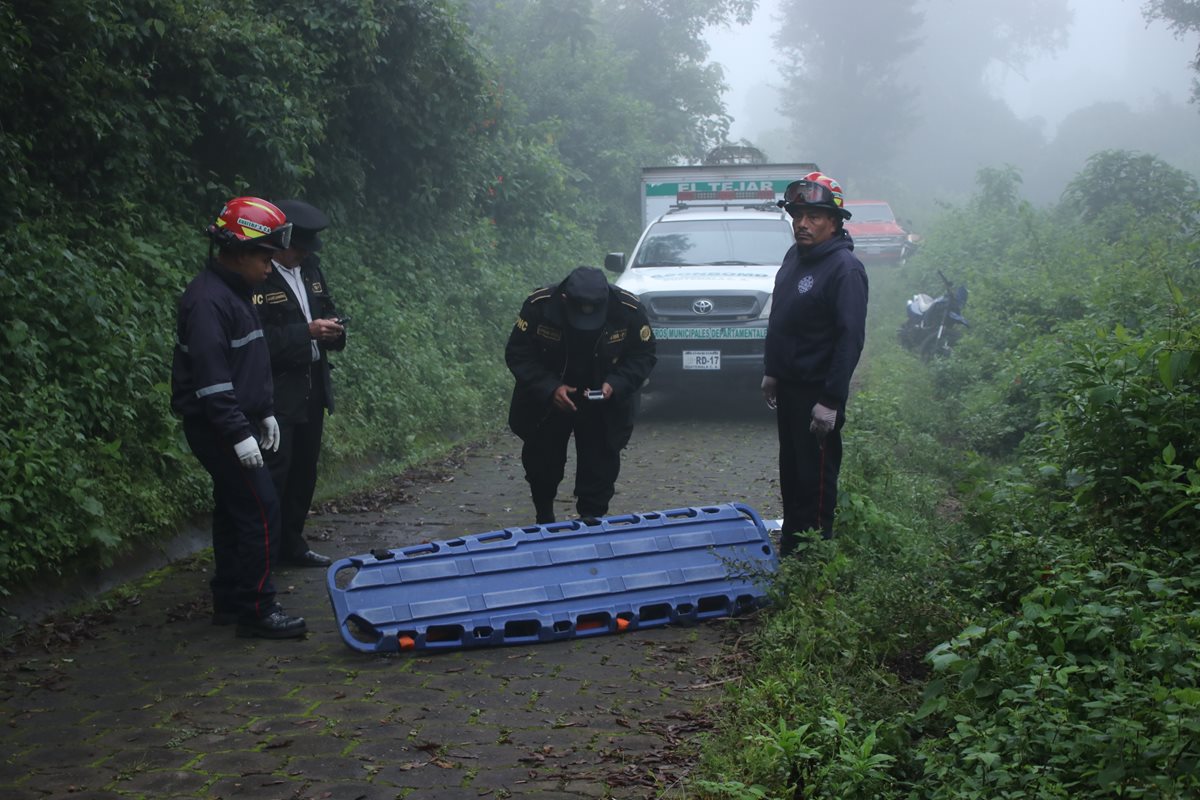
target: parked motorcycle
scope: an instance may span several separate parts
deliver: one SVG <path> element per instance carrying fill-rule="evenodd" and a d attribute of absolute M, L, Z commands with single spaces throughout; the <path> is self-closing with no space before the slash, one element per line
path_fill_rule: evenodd
<path fill-rule="evenodd" d="M 938 274 L 944 284 L 944 293 L 936 299 L 924 293 L 915 294 L 906 304 L 907 317 L 905 323 L 897 330 L 900 344 L 927 360 L 935 356 L 948 354 L 961 336 L 964 328 L 970 327 L 962 315 L 969 294 L 964 286 L 955 287 L 939 269 Z"/>

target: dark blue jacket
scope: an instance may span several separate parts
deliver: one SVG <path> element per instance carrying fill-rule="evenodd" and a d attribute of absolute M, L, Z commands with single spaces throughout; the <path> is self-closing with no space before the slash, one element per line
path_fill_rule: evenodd
<path fill-rule="evenodd" d="M 273 388 L 268 348 L 251 295 L 251 287 L 239 276 L 211 259 L 207 268 L 188 285 L 178 304 L 176 339 L 172 369 L 172 408 L 183 417 L 206 417 L 230 445 L 259 434 L 258 421 L 273 414 Z"/>
<path fill-rule="evenodd" d="M 848 396 L 850 380 L 864 345 L 868 286 L 866 272 L 861 262 L 853 253 L 853 242 L 848 233 L 842 231 L 829 240 L 810 248 L 790 247 L 776 276 L 765 348 L 765 374 L 785 383 L 819 385 L 820 403 L 833 408 L 843 407 Z"/>
<path fill-rule="evenodd" d="M 514 433 L 524 440 L 536 434 L 543 421 L 553 412 L 553 395 L 569 371 L 570 334 L 561 284 L 537 290 L 526 299 L 506 345 L 505 354 L 506 362 L 516 381 L 510 406 L 509 423 Z M 656 342 L 645 311 L 637 296 L 610 285 L 605 324 L 596 334 L 592 356 L 580 372 L 587 374 L 586 388 L 599 389 L 606 381 L 613 388 L 613 396 L 603 404 L 607 443 L 614 449 L 624 448 L 631 437 L 634 424 L 634 397 L 656 364 Z"/>

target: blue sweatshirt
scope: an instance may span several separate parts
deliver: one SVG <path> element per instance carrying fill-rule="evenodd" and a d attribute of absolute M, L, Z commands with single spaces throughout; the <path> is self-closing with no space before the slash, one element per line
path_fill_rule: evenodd
<path fill-rule="evenodd" d="M 214 261 L 188 285 L 178 304 L 176 340 L 172 369 L 172 408 L 183 417 L 206 417 L 230 445 L 259 434 L 258 421 L 273 414 L 273 388 L 269 352 L 257 312 L 251 301 L 251 290 L 242 278 Z"/>
<path fill-rule="evenodd" d="M 853 252 L 853 240 L 844 230 L 821 244 L 806 248 L 793 245 L 786 254 L 776 277 L 765 347 L 765 374 L 783 383 L 819 385 L 820 403 L 832 408 L 843 408 L 848 397 L 850 380 L 864 346 L 868 285 L 866 270 Z"/>

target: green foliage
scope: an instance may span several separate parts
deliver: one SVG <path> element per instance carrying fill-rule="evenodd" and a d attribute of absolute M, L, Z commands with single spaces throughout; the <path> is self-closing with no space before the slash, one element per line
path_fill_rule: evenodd
<path fill-rule="evenodd" d="M 1200 439 L 1196 438 L 1200 420 L 1200 397 L 1196 390 L 1200 367 L 1200 354 L 1194 349 L 1200 335 L 1200 313 L 1180 308 L 1176 326 L 1134 334 L 1121 326 L 1091 341 L 1081 336 L 1076 347 L 1079 356 L 1063 365 L 1070 377 L 1062 392 L 1062 402 L 1036 449 L 1046 463 L 1054 468 L 1089 524 L 1128 530 L 1140 540 L 1180 548 L 1194 547 L 1200 524 Z"/>
<path fill-rule="evenodd" d="M 915 716 L 933 726 L 921 749 L 923 798 L 1189 796 L 1200 789 L 1197 773 L 1200 736 L 1200 695 L 1195 688 L 1200 669 L 1195 603 L 1200 581 L 1194 556 L 1171 564 L 1176 575 L 1159 572 L 1147 564 L 1172 562 L 1151 551 L 1124 562 L 1089 565 L 1080 561 L 1059 566 L 1023 597 L 1019 612 L 982 620 L 929 653 L 936 675 L 926 687 L 924 702 Z"/>
<path fill-rule="evenodd" d="M 503 215 L 504 197 L 533 176 L 524 168 L 548 163 L 542 157 L 561 162 L 558 171 L 536 186 L 535 191 L 552 186 L 543 199 L 588 220 L 606 249 L 630 246 L 640 232 L 638 181 L 642 166 L 679 162 L 698 163 L 706 151 L 726 138 L 729 122 L 720 103 L 720 69 L 706 63 L 705 27 L 746 17 L 752 5 L 748 0 L 701 0 L 637 2 L 521 0 L 499 3 L 489 0 L 462 0 L 463 9 L 483 51 L 490 56 L 498 72 L 496 95 L 500 117 L 523 132 L 521 139 L 502 145 L 516 160 L 500 159 L 490 166 L 491 183 L 481 202 Z"/>
<path fill-rule="evenodd" d="M 923 654 L 963 626 L 962 604 L 953 581 L 961 536 L 954 506 L 940 503 L 955 457 L 923 426 L 911 425 L 911 414 L 931 425 L 927 375 L 908 366 L 890 334 L 895 325 L 881 309 L 901 308 L 905 289 L 897 272 L 872 273 L 872 311 L 862 383 L 850 405 L 835 541 L 804 540 L 777 577 L 775 610 L 755 628 L 749 648 L 753 660 L 721 709 L 722 728 L 705 748 L 702 782 L 693 787 L 702 797 L 727 798 L 855 797 L 868 798 L 893 796 L 912 767 L 903 754 L 911 745 L 903 716 L 918 704 Z"/>
<path fill-rule="evenodd" d="M 819 717 L 816 724 L 806 723 L 793 727 L 781 718 L 775 726 L 763 724 L 760 732 L 746 737 L 746 743 L 756 760 L 764 761 L 764 772 L 776 774 L 775 784 L 783 784 L 783 791 L 774 791 L 761 784 L 747 785 L 739 781 L 700 781 L 697 787 L 717 797 L 746 798 L 800 797 L 809 798 L 874 798 L 893 780 L 887 769 L 896 760 L 892 755 L 877 752 L 878 740 L 875 728 L 861 732 L 860 724 L 832 707 L 826 716 Z"/>
<path fill-rule="evenodd" d="M 505 93 L 450 4 L 441 0 L 239 3 L 223 0 L 70 0 L 50 6 L 22 1 L 0 6 L 0 95 L 6 108 L 0 151 L 7 165 L 0 195 L 7 214 L 0 223 L 6 363 L 0 378 L 0 595 L 36 575 L 102 566 L 208 506 L 209 481 L 190 454 L 168 407 L 175 299 L 203 263 L 206 245 L 198 233 L 232 194 L 301 195 L 328 210 L 335 223 L 327 236 L 326 265 L 339 304 L 355 318 L 348 351 L 334 356 L 337 404 L 321 465 L 327 477 L 348 467 L 401 466 L 500 424 L 511 382 L 500 355 L 512 316 L 527 292 L 598 256 L 593 221 L 580 215 L 575 173 L 553 145 L 552 125 L 527 125 L 512 112 L 525 101 Z M 598 116 L 588 145 L 609 152 L 622 132 Z"/>
<path fill-rule="evenodd" d="M 170 412 L 167 374 L 174 306 L 167 301 L 180 287 L 179 252 L 139 239 L 129 230 L 113 229 L 89 242 L 49 220 L 12 227 L 3 239 L 8 259 L 0 272 L 7 289 L 0 301 L 0 312 L 7 320 L 5 369 L 0 377 L 0 486 L 0 522 L 6 533 L 0 540 L 0 589 L 82 553 L 106 564 L 132 539 L 160 529 L 194 509 L 199 486 L 185 466 L 190 459 Z"/>
<path fill-rule="evenodd" d="M 1086 222 L 1095 223 L 1105 232 L 1105 238 L 1111 241 L 1118 239 L 1127 230 L 1145 225 L 1150 219 L 1169 235 L 1186 235 L 1195 229 L 1200 199 L 1200 185 L 1194 177 L 1150 154 L 1140 154 L 1119 150 L 1107 150 L 1090 156 L 1084 168 L 1067 186 L 1063 194 L 1063 206 Z"/>
<path fill-rule="evenodd" d="M 1008 167 L 982 172 L 977 196 L 936 223 L 920 255 L 899 271 L 872 274 L 872 310 L 862 387 L 851 402 L 836 541 L 805 552 L 781 573 L 782 599 L 753 637 L 754 664 L 728 698 L 728 723 L 706 751 L 704 797 L 793 797 L 797 791 L 860 796 L 855 786 L 800 782 L 800 775 L 828 777 L 847 743 L 813 738 L 832 707 L 847 717 L 852 742 L 876 734 L 872 754 L 885 754 L 871 797 L 924 798 L 1188 797 L 1198 793 L 1200 628 L 1195 608 L 1200 584 L 1200 412 L 1197 403 L 1200 280 L 1193 241 L 1135 225 L 1098 244 L 1096 222 L 1080 218 L 1073 206 L 1038 210 L 1019 197 L 1020 175 Z M 965 314 L 972 324 L 950 358 L 928 366 L 875 332 L 902 320 L 904 298 L 917 288 L 934 287 L 938 268 L 972 290 Z M 1154 188 L 1129 176 L 1132 197 Z M 883 701 L 881 686 L 893 687 L 891 702 Z"/>

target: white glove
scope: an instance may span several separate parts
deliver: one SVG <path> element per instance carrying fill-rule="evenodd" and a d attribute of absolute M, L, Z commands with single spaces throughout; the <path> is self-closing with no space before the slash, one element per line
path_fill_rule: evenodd
<path fill-rule="evenodd" d="M 262 433 L 259 442 L 262 449 L 277 452 L 280 445 L 280 433 L 278 424 L 274 416 L 270 416 L 260 421 L 260 426 Z"/>
<path fill-rule="evenodd" d="M 773 377 L 764 375 L 761 385 L 761 389 L 768 408 L 777 409 L 777 379 Z"/>
<path fill-rule="evenodd" d="M 258 444 L 253 437 L 248 437 L 234 445 L 235 453 L 244 467 L 251 468 L 257 468 L 264 466 L 264 461 Z"/>
<path fill-rule="evenodd" d="M 825 436 L 833 430 L 835 426 L 837 418 L 837 409 L 827 407 L 818 402 L 813 408 L 811 414 L 810 432 L 814 434 L 819 442 L 823 442 Z"/>

